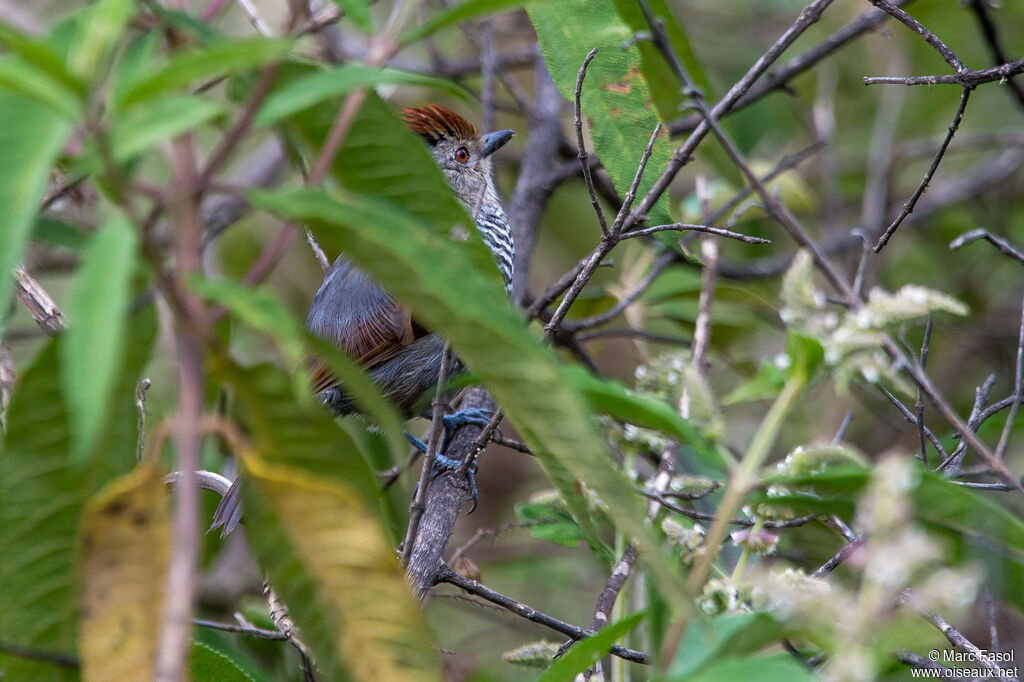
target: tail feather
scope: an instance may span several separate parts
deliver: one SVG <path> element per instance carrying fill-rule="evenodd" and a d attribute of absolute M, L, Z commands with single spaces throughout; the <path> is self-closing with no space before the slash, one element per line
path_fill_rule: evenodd
<path fill-rule="evenodd" d="M 216 509 L 210 530 L 221 528 L 220 538 L 224 538 L 236 528 L 242 517 L 241 498 L 241 490 L 242 480 L 239 476 L 234 481 Z"/>

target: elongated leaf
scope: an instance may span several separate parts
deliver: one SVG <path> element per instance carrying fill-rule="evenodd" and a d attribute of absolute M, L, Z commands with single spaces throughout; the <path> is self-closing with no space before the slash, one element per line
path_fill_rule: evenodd
<path fill-rule="evenodd" d="M 268 463 L 252 452 L 244 457 L 247 508 L 254 522 L 246 527 L 254 549 L 316 654 L 324 679 L 340 679 L 339 668 L 345 669 L 356 682 L 405 682 L 441 680 L 440 667 L 423 617 L 413 598 L 384 529 L 360 492 L 336 478 L 326 479 L 301 470 Z"/>
<path fill-rule="evenodd" d="M 195 643 L 192 648 L 190 663 L 190 675 L 193 682 L 253 682 L 253 678 L 244 672 L 227 656 L 211 647 L 201 643 Z"/>
<path fill-rule="evenodd" d="M 155 316 L 152 309 L 132 318 L 125 353 L 125 368 L 118 380 L 113 412 L 86 470 L 69 466 L 68 453 L 72 446 L 69 414 L 60 388 L 62 337 L 51 341 L 21 375 L 9 408 L 4 445 L 0 460 L 0 545 L 6 556 L 0 564 L 0 639 L 43 651 L 74 654 L 79 605 L 76 556 L 81 547 L 78 531 L 85 503 L 106 482 L 130 470 L 135 465 L 136 422 L 134 392 L 141 368 L 149 355 L 155 335 Z M 78 679 L 76 670 L 0 655 L 0 665 L 8 679 L 41 682 Z"/>
<path fill-rule="evenodd" d="M 256 125 L 271 125 L 298 112 L 358 88 L 388 84 L 401 84 L 428 87 L 448 92 L 468 100 L 467 92 L 450 81 L 388 68 L 371 68 L 361 64 L 347 64 L 336 68 L 311 73 L 293 80 L 269 96 L 256 115 L 255 121 Z"/>
<path fill-rule="evenodd" d="M 572 367 L 565 370 L 566 377 L 585 394 L 595 409 L 626 423 L 657 430 L 674 437 L 693 448 L 709 466 L 724 470 L 728 464 L 719 451 L 706 442 L 695 427 L 667 403 L 630 393 L 618 382 L 602 379 L 591 374 L 581 367 Z"/>
<path fill-rule="evenodd" d="M 82 19 L 81 28 L 72 46 L 69 61 L 70 70 L 78 77 L 87 80 L 95 79 L 111 49 L 115 44 L 125 26 L 134 13 L 135 5 L 134 0 L 100 0 L 88 8 Z"/>
<path fill-rule="evenodd" d="M 0 91 L 0 162 L 0 276 L 0 308 L 6 309 L 13 285 L 11 273 L 21 257 L 49 176 L 51 165 L 58 154 L 71 125 L 44 107 L 16 95 Z"/>
<path fill-rule="evenodd" d="M 346 16 L 350 19 L 355 27 L 364 33 L 369 34 L 373 33 L 374 29 L 372 18 L 369 11 L 369 3 L 365 0 L 333 0 L 344 12 Z"/>
<path fill-rule="evenodd" d="M 124 108 L 143 100 L 165 92 L 192 84 L 200 80 L 222 74 L 229 74 L 247 70 L 285 56 L 292 45 L 290 41 L 259 38 L 216 43 L 176 54 L 162 67 L 155 72 L 127 86 L 114 103 L 117 107 Z"/>
<path fill-rule="evenodd" d="M 404 44 L 424 38 L 442 28 L 456 23 L 473 19 L 480 16 L 520 7 L 528 4 L 533 0 L 467 0 L 467 1 L 438 13 L 422 24 L 405 32 L 400 38 L 399 42 Z"/>
<path fill-rule="evenodd" d="M 375 422 L 384 429 L 389 438 L 389 443 L 393 456 L 408 447 L 402 432 L 402 421 L 395 408 L 386 401 L 366 374 L 350 359 L 333 346 L 313 336 L 293 318 L 281 301 L 268 292 L 254 290 L 229 282 L 215 282 L 195 279 L 189 283 L 192 288 L 208 299 L 222 304 L 244 323 L 269 335 L 276 341 L 292 367 L 298 370 L 304 364 L 310 347 L 315 348 L 318 355 L 339 378 L 345 386 L 346 391 Z M 307 381 L 300 390 L 310 391 Z"/>
<path fill-rule="evenodd" d="M 632 30 L 618 17 L 614 0 L 563 0 L 559 2 L 534 3 L 527 8 L 553 79 L 564 96 L 573 101 L 578 71 L 590 50 L 596 47 L 600 50 L 589 66 L 581 97 L 582 112 L 586 116 L 596 153 L 609 173 L 620 195 L 625 195 L 632 182 L 642 153 L 659 119 L 651 105 L 651 91 L 641 72 L 641 56 L 636 46 L 623 49 L 632 39 Z M 667 164 L 671 154 L 666 132 L 656 143 L 637 196 L 643 196 Z M 663 196 L 648 214 L 653 224 L 670 222 L 667 196 Z"/>
<path fill-rule="evenodd" d="M 784 637 L 786 633 L 770 614 L 763 612 L 750 612 L 697 618 L 688 624 L 685 636 L 674 658 L 670 673 L 671 679 L 684 679 L 726 657 L 741 657 L 755 652 Z"/>
<path fill-rule="evenodd" d="M 113 156 L 119 162 L 127 161 L 154 145 L 197 127 L 221 114 L 223 110 L 219 104 L 201 96 L 173 95 L 146 101 L 130 109 L 113 123 L 110 138 Z"/>
<path fill-rule="evenodd" d="M 484 382 L 537 457 L 592 542 L 595 537 L 575 481 L 584 480 L 608 506 L 613 520 L 636 544 L 656 579 L 682 609 L 687 603 L 674 567 L 660 551 L 645 521 L 643 504 L 605 454 L 582 396 L 566 383 L 552 353 L 527 332 L 497 283 L 489 280 L 463 256 L 467 242 L 444 238 L 388 204 L 349 194 L 341 204 L 319 191 L 300 190 L 257 194 L 252 197 L 256 204 L 307 223 L 322 233 L 335 233 L 343 242 L 347 255 L 411 306 L 418 319 L 450 340 L 456 353 Z"/>
<path fill-rule="evenodd" d="M 643 620 L 645 613 L 639 612 L 608 625 L 593 636 L 575 644 L 565 655 L 559 658 L 536 682 L 572 682 L 576 676 L 607 653 L 617 640 L 635 628 Z"/>
<path fill-rule="evenodd" d="M 0 59 L 0 93 L 5 90 L 22 96 L 45 106 L 48 110 L 68 119 L 75 119 L 80 111 L 80 102 L 73 91 L 41 69 L 17 58 Z"/>
<path fill-rule="evenodd" d="M 659 50 L 649 41 L 640 41 L 638 45 L 641 58 L 643 74 L 651 90 L 653 99 L 661 120 L 668 121 L 680 117 L 685 99 L 682 85 Z M 647 0 L 651 11 L 664 28 L 673 49 L 680 58 L 692 82 L 708 96 L 708 81 L 685 32 L 676 19 L 665 0 Z M 634 0 L 614 0 L 618 12 L 625 24 L 635 33 L 651 32 L 638 2 Z"/>
<path fill-rule="evenodd" d="M 92 446 L 109 411 L 111 392 L 121 362 L 124 339 L 124 323 L 129 301 L 130 278 L 134 272 L 137 244 L 134 228 L 124 218 L 117 218 L 95 235 L 84 250 L 82 265 L 74 280 L 67 310 L 71 325 L 66 332 L 67 342 L 62 345 L 63 365 L 62 383 L 71 415 L 74 434 L 72 458 L 80 463 Z"/>
<path fill-rule="evenodd" d="M 693 675 L 669 677 L 669 682 L 732 682 L 736 680 L 757 680 L 761 682 L 815 682 L 819 679 L 804 665 L 798 662 L 790 654 L 779 654 L 772 656 L 766 656 L 741 659 L 731 658 L 717 661 L 710 666 Z"/>
<path fill-rule="evenodd" d="M 153 676 L 161 621 L 165 577 L 170 557 L 170 527 L 167 510 L 167 499 L 159 471 L 154 465 L 144 465 L 132 473 L 113 482 L 86 506 L 82 524 L 82 545 L 81 570 L 83 585 L 80 648 L 83 679 L 88 680 L 149 679 Z"/>
<path fill-rule="evenodd" d="M 62 58 L 46 44 L 29 36 L 7 23 L 0 22 L 0 43 L 6 47 L 14 54 L 20 57 L 26 62 L 36 67 L 68 88 L 80 95 L 85 95 L 85 85 L 69 73 Z"/>

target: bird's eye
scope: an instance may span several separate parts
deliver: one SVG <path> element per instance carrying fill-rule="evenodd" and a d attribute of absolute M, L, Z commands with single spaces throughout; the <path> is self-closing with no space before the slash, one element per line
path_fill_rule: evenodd
<path fill-rule="evenodd" d="M 470 155 L 466 147 L 461 147 L 456 151 L 455 156 L 456 160 L 464 164 L 468 162 Z"/>

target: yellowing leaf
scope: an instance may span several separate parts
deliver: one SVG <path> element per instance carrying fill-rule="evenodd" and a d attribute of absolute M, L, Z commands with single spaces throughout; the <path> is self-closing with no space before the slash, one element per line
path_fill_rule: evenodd
<path fill-rule="evenodd" d="M 253 453 L 244 455 L 246 482 L 258 490 L 261 502 L 274 508 L 254 510 L 259 514 L 272 513 L 312 585 L 321 614 L 334 626 L 329 628 L 333 652 L 357 682 L 425 682 L 440 679 L 440 670 L 422 613 L 415 603 L 383 526 L 358 491 L 335 479 L 329 480 L 292 468 L 269 464 Z"/>
<path fill-rule="evenodd" d="M 83 586 L 80 645 L 83 680 L 152 679 L 163 603 L 164 577 L 168 565 L 170 536 L 166 497 L 159 471 L 153 466 L 144 466 L 111 483 L 87 505 L 82 524 L 82 546 L 81 565 Z"/>

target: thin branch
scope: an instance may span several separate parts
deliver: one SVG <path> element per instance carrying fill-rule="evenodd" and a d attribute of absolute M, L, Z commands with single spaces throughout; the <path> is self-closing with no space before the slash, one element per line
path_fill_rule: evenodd
<path fill-rule="evenodd" d="M 995 23 L 989 13 L 988 0 L 968 0 L 968 5 L 972 10 L 979 23 L 983 35 L 991 53 L 994 65 L 1004 64 L 1011 61 L 1002 46 Z M 1019 104 L 1024 107 L 1024 87 L 1017 81 L 1013 79 L 1007 79 L 1007 84 Z"/>
<path fill-rule="evenodd" d="M 41 662 L 63 667 L 74 668 L 80 667 L 80 662 L 78 658 L 72 655 L 61 652 L 47 651 L 24 646 L 12 642 L 0 641 L 0 651 L 13 657 Z"/>
<path fill-rule="evenodd" d="M 68 324 L 67 318 L 47 292 L 27 271 L 20 263 L 14 268 L 15 294 L 40 328 L 48 334 L 54 334 L 66 328 Z"/>
<path fill-rule="evenodd" d="M 981 239 L 985 239 L 995 246 L 1000 252 L 1024 264 L 1024 255 L 1007 240 L 999 236 L 993 234 L 989 231 L 983 228 L 979 228 L 966 232 L 950 242 L 949 248 L 954 251 L 959 249 L 965 245 Z"/>
<path fill-rule="evenodd" d="M 893 84 L 909 86 L 950 84 L 970 89 L 986 83 L 1007 79 L 1024 72 L 1024 58 L 987 69 L 974 70 L 968 69 L 955 75 L 937 75 L 906 77 L 864 77 L 862 82 L 866 85 L 885 84 Z"/>
<path fill-rule="evenodd" d="M 643 177 L 648 163 L 653 151 L 653 147 L 662 129 L 662 124 L 658 121 L 643 152 L 631 185 L 624 199 L 611 228 L 612 234 L 617 235 L 621 234 L 623 225 L 635 199 L 639 185 Z"/>
<path fill-rule="evenodd" d="M 446 397 L 446 383 L 448 379 L 451 357 L 450 346 L 445 343 L 442 354 L 435 394 L 431 404 L 432 416 L 430 429 L 419 480 L 414 497 L 410 505 L 410 516 L 402 551 L 401 561 L 403 565 L 408 565 L 417 536 L 420 521 L 422 517 L 432 476 L 435 456 L 438 452 L 444 428 L 443 421 L 449 407 Z"/>
<path fill-rule="evenodd" d="M 271 630 L 248 625 L 243 625 L 227 623 L 221 623 L 213 621 L 201 619 L 193 619 L 193 625 L 199 627 L 249 636 L 261 639 L 279 641 L 285 641 L 290 638 L 287 634 L 278 630 Z"/>
<path fill-rule="evenodd" d="M 771 240 L 752 236 L 712 226 L 682 223 L 674 223 L 676 224 L 660 225 L 631 231 L 622 235 L 620 239 L 626 239 L 646 236 L 663 231 L 690 231 L 711 234 L 751 244 L 770 244 Z"/>
<path fill-rule="evenodd" d="M 941 443 L 931 430 L 919 422 L 917 418 L 904 404 L 883 386 L 879 389 L 900 412 L 908 423 L 919 428 L 931 443 L 941 457 L 945 459 L 948 455 Z"/>
<path fill-rule="evenodd" d="M 595 632 L 577 627 L 541 612 L 483 585 L 478 582 L 463 577 L 446 565 L 442 565 L 437 574 L 437 582 L 451 584 L 468 593 L 482 598 L 528 620 L 542 625 L 577 640 L 592 636 Z M 632 662 L 644 664 L 650 663 L 647 654 L 615 644 L 611 649 L 611 654 Z"/>
<path fill-rule="evenodd" d="M 919 35 L 935 49 L 957 74 L 968 70 L 959 58 L 943 41 L 904 10 L 898 7 L 887 0 L 868 0 L 874 5 L 902 23 Z"/>
<path fill-rule="evenodd" d="M 915 403 L 916 418 L 919 435 L 919 442 L 922 460 L 925 467 L 929 466 L 928 461 L 924 420 L 924 412 L 925 406 L 921 389 L 918 386 L 916 405 Z M 929 347 L 933 326 L 932 316 L 928 315 L 927 321 L 919 357 L 919 365 L 924 372 L 929 351 Z"/>
<path fill-rule="evenodd" d="M 603 313 L 586 318 L 566 323 L 562 326 L 564 330 L 571 333 L 601 325 L 614 319 L 639 298 L 665 269 L 675 261 L 675 252 L 667 251 L 659 255 L 659 256 L 642 281 L 631 291 L 627 293 L 610 309 Z"/>
<path fill-rule="evenodd" d="M 791 59 L 778 68 L 767 73 L 764 78 L 748 87 L 740 97 L 718 115 L 723 116 L 736 112 L 759 100 L 769 93 L 786 91 L 789 81 L 816 65 L 847 44 L 860 37 L 877 31 L 879 26 L 890 17 L 887 13 L 872 7 L 844 26 L 834 32 L 815 46 L 798 56 Z M 698 128 L 703 120 L 699 114 L 693 114 L 669 123 L 670 132 L 674 137 Z M 900 0 L 894 4 L 900 6 L 910 4 L 911 0 Z"/>
<path fill-rule="evenodd" d="M 1010 410 L 995 451 L 995 455 L 1001 459 L 1005 456 L 1012 428 L 1020 405 L 1022 389 L 1022 362 L 1024 362 L 1024 299 L 1022 299 L 1021 318 L 1018 341 L 1016 359 L 1014 389 L 1013 394 L 1016 398 L 1010 406 Z"/>
<path fill-rule="evenodd" d="M 574 98 L 574 124 L 577 138 L 578 158 L 581 166 L 584 180 L 594 209 L 600 224 L 602 233 L 607 235 L 609 231 L 606 219 L 597 197 L 588 161 L 588 157 L 583 134 L 581 107 L 581 98 L 582 88 L 588 66 L 598 52 L 598 48 L 594 47 L 587 55 L 577 75 Z"/>
<path fill-rule="evenodd" d="M 874 247 L 875 254 L 881 251 L 906 217 L 912 212 L 918 201 L 925 191 L 940 163 L 962 120 L 972 90 L 965 87 L 962 92 L 960 102 L 952 121 L 948 127 L 948 131 L 943 141 L 935 155 L 929 168 L 915 191 L 903 206 L 899 214 L 880 237 Z"/>

